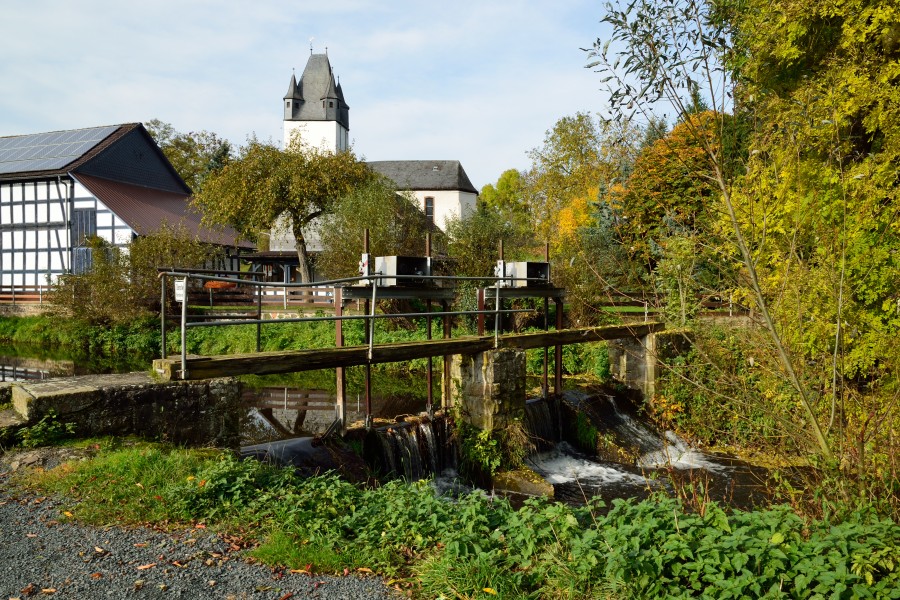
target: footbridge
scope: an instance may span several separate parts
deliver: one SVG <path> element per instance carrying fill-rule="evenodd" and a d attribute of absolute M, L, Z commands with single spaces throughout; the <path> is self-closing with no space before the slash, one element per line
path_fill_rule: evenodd
<path fill-rule="evenodd" d="M 543 391 L 549 393 L 549 348 L 555 348 L 552 371 L 555 392 L 562 389 L 562 347 L 571 344 L 620 340 L 610 358 L 613 374 L 650 394 L 655 376 L 655 335 L 664 329 L 662 323 L 646 322 L 599 327 L 563 328 L 563 302 L 565 291 L 549 284 L 549 268 L 535 276 L 523 270 L 520 277 L 468 278 L 395 273 L 370 272 L 358 277 L 309 284 L 287 283 L 268 284 L 245 272 L 167 270 L 160 272 L 162 309 L 162 358 L 154 360 L 153 368 L 157 376 L 166 381 L 211 379 L 224 376 L 275 374 L 336 368 L 337 388 L 337 420 L 343 424 L 346 401 L 345 368 L 359 366 L 366 368 L 366 408 L 370 417 L 370 367 L 377 364 L 428 358 L 428 413 L 432 413 L 432 358 L 444 357 L 440 405 L 446 408 L 477 396 L 486 398 L 489 407 L 497 403 L 490 399 L 505 395 L 506 382 L 521 379 L 521 386 L 511 385 L 512 394 L 517 394 L 516 386 L 524 388 L 524 350 L 544 349 Z M 334 347 L 283 351 L 260 351 L 260 330 L 266 325 L 331 320 L 335 325 Z M 257 328 L 257 352 L 210 356 L 187 354 L 186 332 L 192 327 L 252 325 Z M 188 309 L 191 288 L 239 286 L 252 288 L 257 304 L 256 314 L 222 316 L 192 315 Z M 266 319 L 262 308 L 267 301 L 267 286 L 274 286 L 285 291 L 290 287 L 315 288 L 330 298 L 334 314 Z M 377 343 L 374 326 L 376 319 L 418 319 L 426 321 L 426 340 L 398 343 Z M 503 331 L 503 319 L 512 313 L 536 311 L 514 307 L 513 301 L 528 298 L 543 301 L 543 331 L 510 334 Z M 493 285 L 477 288 L 477 310 L 450 310 L 457 291 L 451 285 L 461 280 L 485 282 Z M 168 309 L 174 296 L 174 305 L 180 308 L 180 356 L 166 357 Z M 379 300 L 416 300 L 425 304 L 425 312 L 376 313 Z M 343 324 L 350 320 L 364 320 L 366 335 L 365 345 L 344 346 Z M 451 320 L 467 314 L 476 317 L 477 335 L 452 338 Z M 432 319 L 443 320 L 443 339 L 431 339 Z M 549 302 L 555 303 L 555 329 L 549 327 Z M 354 315 L 347 311 L 352 301 L 362 308 Z"/>

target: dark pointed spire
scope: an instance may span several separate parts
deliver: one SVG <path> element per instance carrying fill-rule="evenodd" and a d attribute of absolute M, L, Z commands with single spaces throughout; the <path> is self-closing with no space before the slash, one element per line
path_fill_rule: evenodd
<path fill-rule="evenodd" d="M 284 99 L 293 99 L 302 100 L 302 93 L 300 87 L 297 83 L 295 74 L 292 73 L 288 91 L 284 97 Z"/>

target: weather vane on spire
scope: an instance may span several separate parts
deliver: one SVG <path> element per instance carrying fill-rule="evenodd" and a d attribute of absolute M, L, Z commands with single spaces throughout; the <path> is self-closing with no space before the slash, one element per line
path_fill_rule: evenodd
<path fill-rule="evenodd" d="M 310 37 L 309 39 L 310 49 L 310 53 L 312 56 L 313 52 L 313 42 L 315 38 L 314 37 Z"/>

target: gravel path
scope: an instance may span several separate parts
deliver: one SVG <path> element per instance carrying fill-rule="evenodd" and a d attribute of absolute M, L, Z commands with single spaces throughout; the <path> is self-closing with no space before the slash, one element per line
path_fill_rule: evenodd
<path fill-rule="evenodd" d="M 380 578 L 336 577 L 296 574 L 246 562 L 229 542 L 200 528 L 171 533 L 162 533 L 147 529 L 99 528 L 64 522 L 63 508 L 51 499 L 9 496 L 5 474 L 0 473 L 0 600 L 33 598 L 68 598 L 81 600 L 135 598 L 234 599 L 290 599 L 313 598 L 344 599 L 395 598 Z"/>

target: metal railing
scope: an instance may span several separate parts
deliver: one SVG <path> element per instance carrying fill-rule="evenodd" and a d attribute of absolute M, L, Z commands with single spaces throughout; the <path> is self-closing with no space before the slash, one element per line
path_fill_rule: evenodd
<path fill-rule="evenodd" d="M 25 303 L 32 304 L 36 303 L 42 305 L 44 299 L 44 295 L 49 288 L 42 284 L 37 285 L 8 285 L 0 286 L 0 304 L 14 304 Z"/>
<path fill-rule="evenodd" d="M 443 317 L 474 315 L 495 315 L 494 331 L 495 347 L 498 343 L 500 316 L 504 314 L 530 312 L 535 309 L 502 309 L 503 291 L 512 282 L 536 282 L 549 286 L 549 281 L 543 278 L 435 276 L 386 274 L 379 272 L 366 275 L 306 283 L 265 282 L 256 280 L 262 273 L 229 271 L 161 269 L 159 273 L 161 281 L 161 346 L 162 358 L 166 358 L 167 346 L 166 319 L 167 280 L 171 278 L 184 279 L 184 296 L 181 302 L 180 334 L 181 368 L 182 378 L 187 372 L 186 332 L 188 328 L 245 325 L 257 325 L 256 350 L 261 351 L 261 328 L 263 324 L 278 324 L 329 321 L 336 322 L 362 320 L 366 322 L 368 346 L 368 359 L 372 360 L 374 349 L 374 324 L 376 319 L 424 318 Z M 378 290 L 401 290 L 401 294 L 406 288 L 379 286 L 379 280 L 387 279 L 412 280 L 419 282 L 464 281 L 493 282 L 494 308 L 481 310 L 440 311 L 376 314 L 375 308 L 379 299 Z M 268 319 L 262 319 L 262 308 L 263 290 L 267 288 L 298 289 L 316 289 L 325 286 L 332 286 L 359 291 L 371 289 L 369 314 L 351 315 L 333 315 Z M 240 316 L 199 317 L 192 321 L 188 314 L 189 292 L 192 281 L 217 281 L 253 287 L 257 301 L 256 319 Z M 439 292 L 447 288 L 434 288 L 426 291 L 420 288 L 414 297 L 427 298 L 430 291 Z M 534 293 L 543 288 L 528 288 Z M 397 293 L 389 297 L 398 298 Z M 252 277 L 242 280 L 238 277 Z"/>

